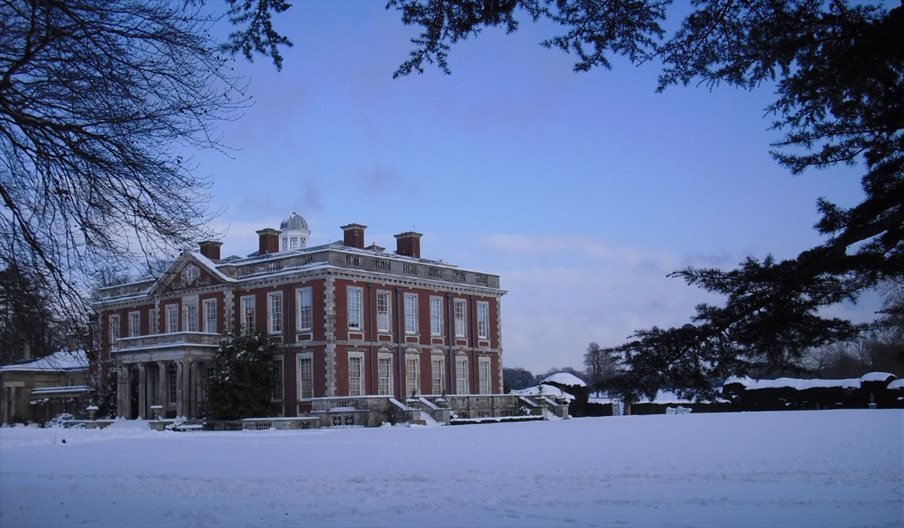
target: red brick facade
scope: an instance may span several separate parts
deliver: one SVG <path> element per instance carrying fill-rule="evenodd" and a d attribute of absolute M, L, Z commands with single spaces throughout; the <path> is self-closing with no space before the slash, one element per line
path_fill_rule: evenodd
<path fill-rule="evenodd" d="M 397 234 L 399 250 L 393 255 L 376 246 L 363 249 L 364 225 L 345 225 L 343 241 L 319 247 L 273 253 L 274 230 L 263 230 L 260 252 L 250 257 L 212 261 L 201 253 L 185 252 L 161 278 L 101 290 L 102 347 L 120 368 L 120 415 L 148 417 L 154 404 L 162 404 L 164 413 L 179 416 L 203 416 L 203 379 L 222 334 L 243 330 L 246 320 L 280 347 L 281 378 L 275 386 L 274 413 L 290 417 L 310 410 L 311 398 L 384 394 L 403 400 L 412 391 L 426 395 L 441 393 L 501 393 L 502 379 L 500 300 L 503 293 L 497 276 L 463 270 L 453 266 L 402 254 L 420 253 L 420 233 Z M 129 312 L 140 313 L 140 336 L 130 336 Z M 118 319 L 118 339 L 109 326 Z M 466 361 L 467 374 L 456 371 Z M 299 328 L 299 323 L 309 323 L 310 328 Z"/>

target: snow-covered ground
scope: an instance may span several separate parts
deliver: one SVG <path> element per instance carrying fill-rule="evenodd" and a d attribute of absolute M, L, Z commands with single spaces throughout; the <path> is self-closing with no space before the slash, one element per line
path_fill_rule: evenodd
<path fill-rule="evenodd" d="M 0 526 L 295 526 L 539 526 L 904 526 L 904 410 L 839 410 L 819 411 L 633 416 L 467 426 L 212 433 L 147 432 L 134 423 L 118 423 L 105 430 L 0 428 Z"/>

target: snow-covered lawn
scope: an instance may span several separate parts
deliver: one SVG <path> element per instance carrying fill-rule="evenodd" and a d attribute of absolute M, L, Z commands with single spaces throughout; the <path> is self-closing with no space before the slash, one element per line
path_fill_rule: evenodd
<path fill-rule="evenodd" d="M 135 423 L 118 423 L 105 430 L 84 430 L 8 428 L 0 429 L 0 526 L 304 526 L 538 526 L 904 526 L 904 410 L 842 410 L 836 411 L 640 416 L 466 426 L 215 433 L 156 433 L 137 428 Z"/>

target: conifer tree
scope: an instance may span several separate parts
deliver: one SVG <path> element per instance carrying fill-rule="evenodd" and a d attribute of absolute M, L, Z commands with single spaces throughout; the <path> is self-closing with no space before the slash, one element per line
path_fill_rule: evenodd
<path fill-rule="evenodd" d="M 267 416 L 271 413 L 270 406 L 272 392 L 273 358 L 278 349 L 259 333 L 232 335 L 220 344 L 216 356 L 213 374 L 207 383 L 208 401 L 208 416 L 214 419 L 230 420 L 258 416 Z"/>

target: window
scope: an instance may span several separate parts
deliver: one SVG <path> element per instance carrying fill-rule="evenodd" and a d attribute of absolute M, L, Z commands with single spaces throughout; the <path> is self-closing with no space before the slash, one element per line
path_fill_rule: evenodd
<path fill-rule="evenodd" d="M 268 294 L 268 333 L 273 334 L 278 334 L 282 333 L 283 323 L 282 292 L 273 292 Z"/>
<path fill-rule="evenodd" d="M 456 394 L 469 394 L 468 371 L 468 358 L 456 358 Z"/>
<path fill-rule="evenodd" d="M 431 335 L 437 336 L 442 334 L 442 297 L 430 297 L 430 319 Z"/>
<path fill-rule="evenodd" d="M 196 301 L 183 303 L 183 310 L 185 318 L 185 322 L 184 327 L 186 332 L 198 332 L 198 306 Z"/>
<path fill-rule="evenodd" d="M 170 367 L 167 371 L 168 402 L 172 404 L 177 402 L 177 372 L 175 367 Z"/>
<path fill-rule="evenodd" d="M 486 339 L 489 335 L 489 323 L 488 302 L 477 302 L 477 313 L 478 337 Z"/>
<path fill-rule="evenodd" d="M 313 396 L 313 361 L 311 353 L 305 353 L 298 356 L 298 389 L 299 399 L 311 399 Z"/>
<path fill-rule="evenodd" d="M 111 345 L 120 338 L 120 315 L 110 315 L 108 320 L 109 324 L 110 340 Z"/>
<path fill-rule="evenodd" d="M 159 325 L 159 319 L 158 312 L 157 308 L 152 308 L 149 315 L 150 317 L 150 334 L 156 334 L 160 332 Z"/>
<path fill-rule="evenodd" d="M 441 356 L 432 356 L 431 365 L 431 371 L 432 383 L 431 390 L 432 394 L 437 395 L 443 394 L 445 392 L 444 379 L 445 379 L 444 358 Z"/>
<path fill-rule="evenodd" d="M 419 387 L 419 362 L 417 356 L 408 356 L 406 359 L 406 395 L 418 394 L 420 392 Z"/>
<path fill-rule="evenodd" d="M 348 392 L 349 396 L 361 396 L 363 393 L 363 355 L 358 354 L 352 355 L 350 354 L 348 361 L 349 361 L 349 388 Z"/>
<path fill-rule="evenodd" d="M 378 395 L 392 395 L 392 360 L 390 355 L 381 355 L 378 360 Z"/>
<path fill-rule="evenodd" d="M 203 301 L 204 323 L 204 331 L 208 333 L 217 333 L 217 303 L 216 299 L 208 299 Z"/>
<path fill-rule="evenodd" d="M 297 331 L 311 331 L 313 326 L 313 313 L 312 290 L 310 287 L 296 289 L 297 301 Z"/>
<path fill-rule="evenodd" d="M 252 333 L 255 329 L 255 296 L 245 296 L 241 298 L 241 318 L 242 331 L 245 333 Z"/>
<path fill-rule="evenodd" d="M 129 312 L 129 337 L 136 337 L 140 335 L 140 312 Z"/>
<path fill-rule="evenodd" d="M 175 333 L 179 331 L 179 327 L 178 314 L 179 309 L 178 305 L 170 304 L 165 306 L 166 328 L 166 333 Z"/>
<path fill-rule="evenodd" d="M 391 303 L 390 292 L 386 291 L 378 291 L 376 295 L 377 332 L 391 332 Z"/>
<path fill-rule="evenodd" d="M 405 293 L 404 296 L 404 308 L 405 334 L 416 334 L 418 324 L 417 301 L 418 299 L 417 294 Z"/>
<path fill-rule="evenodd" d="M 348 328 L 359 330 L 362 328 L 362 288 L 350 287 L 347 290 L 347 302 Z"/>
<path fill-rule="evenodd" d="M 271 399 L 275 401 L 283 401 L 283 363 L 282 359 L 275 359 L 273 362 L 273 368 L 271 373 L 272 377 L 272 384 L 271 382 L 272 392 Z"/>
<path fill-rule="evenodd" d="M 467 322 L 466 313 L 467 315 L 466 303 L 466 299 L 454 299 L 454 314 L 455 336 L 462 338 L 466 337 Z"/>
<path fill-rule="evenodd" d="M 479 394 L 487 394 L 491 393 L 490 386 L 490 358 L 480 358 L 478 367 L 479 385 Z"/>
<path fill-rule="evenodd" d="M 299 241 L 298 237 L 294 236 L 289 238 L 289 245 L 288 249 L 291 250 L 295 250 L 299 249 Z"/>

